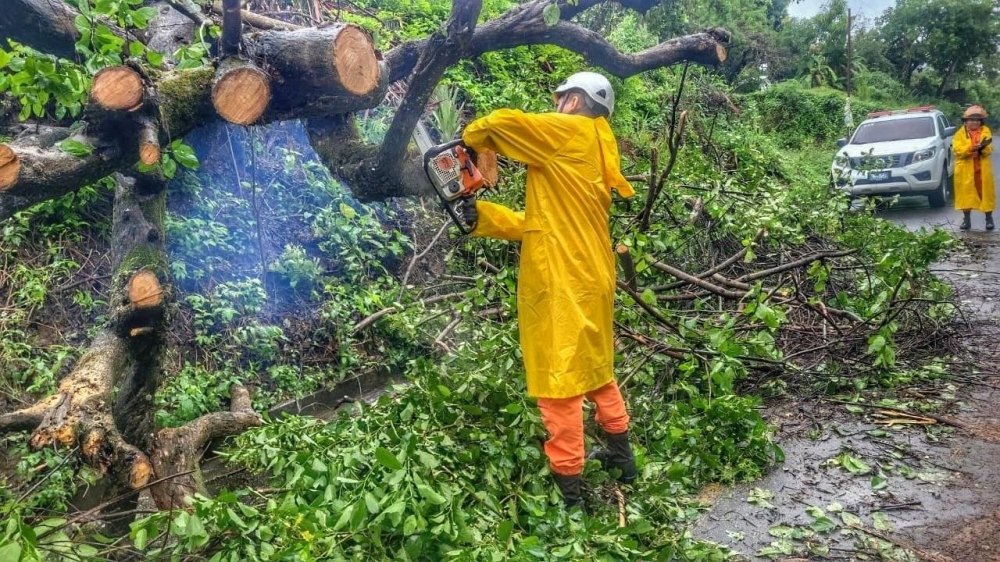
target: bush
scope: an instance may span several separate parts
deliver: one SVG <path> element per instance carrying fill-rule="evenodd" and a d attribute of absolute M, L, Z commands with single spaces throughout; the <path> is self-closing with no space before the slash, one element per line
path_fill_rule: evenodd
<path fill-rule="evenodd" d="M 787 147 L 796 148 L 830 142 L 847 134 L 844 119 L 845 94 L 839 91 L 821 88 L 809 89 L 794 81 L 779 84 L 767 90 L 745 96 L 745 101 L 756 112 L 763 132 L 776 134 L 780 143 Z M 852 99 L 851 104 L 855 124 L 862 122 L 868 113 L 884 109 L 884 104 Z"/>

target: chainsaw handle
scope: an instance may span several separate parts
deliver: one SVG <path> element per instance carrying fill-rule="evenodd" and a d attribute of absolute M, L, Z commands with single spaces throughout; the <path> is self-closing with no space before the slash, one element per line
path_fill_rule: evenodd
<path fill-rule="evenodd" d="M 456 225 L 463 234 L 468 235 L 472 233 L 476 228 L 476 224 L 469 225 L 464 221 L 462 216 L 456 211 L 456 207 L 462 204 L 462 199 L 456 200 L 454 205 L 445 203 L 443 205 Z"/>
<path fill-rule="evenodd" d="M 446 143 L 431 147 L 424 155 L 424 161 L 425 165 L 433 158 L 440 154 L 460 145 L 467 149 L 461 139 L 457 139 Z"/>

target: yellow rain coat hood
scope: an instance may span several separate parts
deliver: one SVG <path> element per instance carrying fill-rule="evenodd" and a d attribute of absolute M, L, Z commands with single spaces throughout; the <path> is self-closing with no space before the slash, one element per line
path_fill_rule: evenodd
<path fill-rule="evenodd" d="M 606 119 L 556 113 L 528 114 L 514 110 L 499 110 L 468 125 L 462 138 L 474 150 L 490 149 L 528 165 L 525 212 L 521 213 L 493 203 L 478 202 L 478 225 L 472 236 L 489 237 L 522 242 L 518 288 L 518 318 L 529 396 L 546 398 L 563 398 L 585 394 L 614 380 L 613 309 L 616 284 L 616 274 L 608 221 L 613 189 L 626 198 L 635 193 L 621 173 L 617 142 Z"/>

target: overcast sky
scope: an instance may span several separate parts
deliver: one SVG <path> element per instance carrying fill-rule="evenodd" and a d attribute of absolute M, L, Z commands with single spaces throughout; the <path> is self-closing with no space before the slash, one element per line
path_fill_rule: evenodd
<path fill-rule="evenodd" d="M 880 15 L 888 7 L 895 5 L 895 0 L 847 0 L 853 12 L 861 14 L 872 20 Z M 791 16 L 801 18 L 810 17 L 816 14 L 828 0 L 797 0 L 789 5 L 788 11 Z"/>

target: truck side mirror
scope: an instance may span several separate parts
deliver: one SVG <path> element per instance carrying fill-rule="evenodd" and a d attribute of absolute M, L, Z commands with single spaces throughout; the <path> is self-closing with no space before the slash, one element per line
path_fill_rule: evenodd
<path fill-rule="evenodd" d="M 848 143 L 848 139 L 846 138 L 842 138 L 837 140 L 837 145 L 838 149 L 841 148 L 845 147 Z"/>
<path fill-rule="evenodd" d="M 957 127 L 952 126 L 954 127 L 947 127 L 944 132 L 945 139 L 946 138 L 952 137 L 956 134 L 957 130 Z"/>

